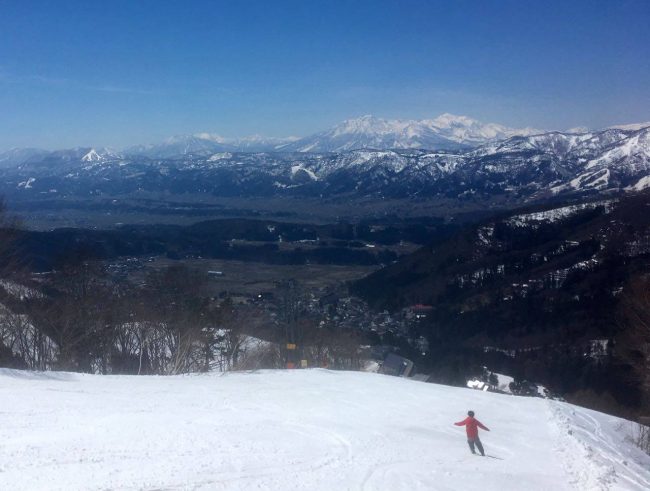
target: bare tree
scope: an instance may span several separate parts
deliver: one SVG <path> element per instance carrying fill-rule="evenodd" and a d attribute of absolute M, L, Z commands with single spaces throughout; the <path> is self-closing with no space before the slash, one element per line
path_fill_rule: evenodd
<path fill-rule="evenodd" d="M 33 370 L 46 370 L 52 368 L 56 359 L 56 346 L 51 338 L 35 327 L 27 315 L 23 313 L 18 313 L 0 304 L 0 343 L 20 360 L 24 367 Z"/>
<path fill-rule="evenodd" d="M 16 242 L 20 235 L 21 229 L 19 222 L 8 214 L 4 199 L 0 198 L 0 364 L 17 363 L 21 366 L 29 368 L 45 368 L 48 364 L 47 341 L 31 323 L 23 311 L 25 300 L 32 290 L 24 285 L 26 279 L 20 259 L 20 255 L 16 247 Z"/>
<path fill-rule="evenodd" d="M 143 294 L 143 307 L 139 321 L 142 326 L 147 326 L 146 330 L 142 331 L 143 346 L 152 369 L 156 373 L 183 373 L 207 370 L 211 361 L 215 332 L 214 328 L 215 314 L 213 308 L 213 302 L 206 294 L 207 279 L 204 275 L 183 265 L 168 268 L 153 273 L 148 276 Z"/>

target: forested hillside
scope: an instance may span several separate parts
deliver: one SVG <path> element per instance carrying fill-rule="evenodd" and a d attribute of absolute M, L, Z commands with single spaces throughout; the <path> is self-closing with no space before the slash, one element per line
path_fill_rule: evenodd
<path fill-rule="evenodd" d="M 418 362 L 432 369 L 439 381 L 462 384 L 469 366 L 478 371 L 482 365 L 516 375 L 520 379 L 536 380 L 573 399 L 596 407 L 640 410 L 647 402 L 647 389 L 642 388 L 646 378 L 648 333 L 630 329 L 640 323 L 630 318 L 630 305 L 636 305 L 648 288 L 647 274 L 650 269 L 650 192 L 616 200 L 605 200 L 550 209 L 522 210 L 466 228 L 448 240 L 422 249 L 356 283 L 353 290 L 377 308 L 399 309 L 414 304 L 432 305 L 432 311 L 420 325 L 420 333 L 430 340 L 431 354 Z"/>

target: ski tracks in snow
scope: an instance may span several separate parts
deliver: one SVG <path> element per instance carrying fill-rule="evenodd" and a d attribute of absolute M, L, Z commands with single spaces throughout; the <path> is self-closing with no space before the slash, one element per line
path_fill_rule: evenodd
<path fill-rule="evenodd" d="M 621 489 L 636 491 L 650 489 L 650 472 L 641 466 L 650 460 L 615 431 L 626 421 L 566 404 L 461 389 L 372 374 L 311 370 L 168 377 L 100 376 L 64 374 L 45 377 L 0 369 L 0 390 L 3 406 L 0 416 L 0 490 L 202 490 L 426 491 L 523 489 L 539 491 L 572 489 L 615 491 Z M 492 431 L 484 436 L 486 452 L 505 460 L 471 456 L 462 429 L 452 424 L 470 408 L 475 408 Z"/>
<path fill-rule="evenodd" d="M 640 457 L 634 450 L 616 443 L 615 438 L 622 440 L 626 437 L 621 433 L 620 420 L 617 426 L 614 422 L 615 418 L 564 403 L 548 400 L 550 430 L 556 435 L 556 451 L 561 455 L 565 470 L 570 477 L 571 484 L 577 489 L 607 491 L 619 490 L 640 491 L 650 489 L 650 482 L 647 478 L 647 471 L 635 457 Z M 629 451 L 627 456 L 622 453 L 621 448 L 625 448 Z"/>

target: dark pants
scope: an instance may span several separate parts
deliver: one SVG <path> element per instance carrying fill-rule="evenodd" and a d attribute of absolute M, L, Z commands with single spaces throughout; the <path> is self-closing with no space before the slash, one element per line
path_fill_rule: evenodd
<path fill-rule="evenodd" d="M 479 438 L 477 437 L 475 438 L 468 438 L 468 442 L 470 449 L 473 454 L 475 454 L 475 446 L 477 447 L 479 451 L 483 457 L 485 455 L 483 447 L 481 442 Z"/>

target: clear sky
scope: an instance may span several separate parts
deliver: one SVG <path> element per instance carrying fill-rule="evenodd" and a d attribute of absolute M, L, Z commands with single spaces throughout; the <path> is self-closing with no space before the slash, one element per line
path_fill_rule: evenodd
<path fill-rule="evenodd" d="M 533 1 L 395 0 L 200 1 L 84 0 L 76 1 L 0 0 L 0 149 L 29 146 L 56 148 L 85 145 L 121 146 L 155 142 L 171 135 L 209 131 L 232 137 L 256 133 L 272 136 L 303 135 L 332 126 L 341 120 L 366 114 L 389 118 L 431 118 L 443 112 L 467 115 L 488 122 L 553 129 L 581 126 L 595 127 L 650 120 L 650 0 Z"/>

